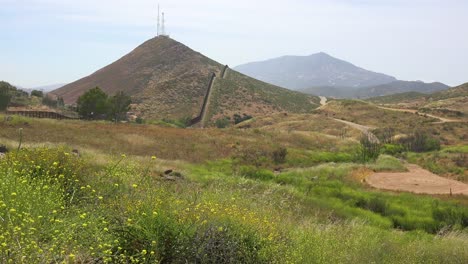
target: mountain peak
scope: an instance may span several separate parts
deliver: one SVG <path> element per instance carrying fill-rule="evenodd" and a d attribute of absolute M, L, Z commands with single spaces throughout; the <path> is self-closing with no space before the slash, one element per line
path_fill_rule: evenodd
<path fill-rule="evenodd" d="M 335 58 L 324 52 L 320 52 L 307 56 L 289 56 L 271 59 L 266 61 L 250 63 L 235 67 L 235 69 L 249 76 L 279 86 L 295 90 L 301 90 L 313 87 L 321 87 L 325 86 L 332 87 L 363 87 L 384 84 L 396 81 L 394 77 L 362 69 L 348 62 Z"/>
<path fill-rule="evenodd" d="M 148 40 L 120 59 L 88 76 L 74 82 L 52 92 L 54 94 L 63 98 L 66 103 L 70 104 L 75 103 L 80 95 L 97 86 L 110 95 L 122 91 L 131 96 L 135 104 L 133 111 L 146 118 L 153 119 L 160 119 L 164 118 L 175 119 L 194 117 L 198 114 L 207 97 L 207 93 L 213 89 L 219 89 L 219 98 L 213 105 L 217 108 L 208 112 L 215 118 L 220 118 L 219 113 L 229 114 L 231 118 L 233 114 L 245 114 L 255 115 L 281 111 L 290 112 L 306 112 L 317 106 L 311 101 L 314 97 L 291 91 L 265 83 L 259 81 L 230 70 L 225 79 L 225 66 L 213 60 L 175 40 L 164 36 L 160 36 Z M 213 73 L 218 77 L 211 86 Z M 287 97 L 294 101 L 283 100 Z"/>

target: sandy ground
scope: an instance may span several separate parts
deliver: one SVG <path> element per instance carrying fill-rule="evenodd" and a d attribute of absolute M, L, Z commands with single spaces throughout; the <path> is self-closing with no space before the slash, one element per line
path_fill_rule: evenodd
<path fill-rule="evenodd" d="M 416 193 L 433 194 L 457 194 L 468 195 L 468 184 L 444 178 L 434 174 L 416 165 L 410 164 L 407 167 L 409 171 L 408 172 L 394 173 L 382 172 L 384 173 L 375 173 L 366 178 L 366 182 L 371 186 L 380 189 L 398 191 L 403 191 Z"/>

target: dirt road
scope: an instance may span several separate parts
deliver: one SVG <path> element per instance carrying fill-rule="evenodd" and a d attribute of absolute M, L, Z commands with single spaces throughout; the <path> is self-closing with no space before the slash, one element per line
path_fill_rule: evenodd
<path fill-rule="evenodd" d="M 413 193 L 436 194 L 454 194 L 468 195 L 468 184 L 457 181 L 444 178 L 434 174 L 414 164 L 409 164 L 407 167 L 409 171 L 407 172 L 393 173 L 387 172 L 375 173 L 366 178 L 366 182 L 371 186 L 375 188 L 387 190 L 413 192 Z"/>
<path fill-rule="evenodd" d="M 333 120 L 346 124 L 351 127 L 361 131 L 363 134 L 367 136 L 372 143 L 380 143 L 380 140 L 369 130 L 375 129 L 375 128 L 362 125 L 348 121 L 343 120 L 339 119 L 333 118 Z"/>
<path fill-rule="evenodd" d="M 434 123 L 439 123 L 458 122 L 464 122 L 461 120 L 449 119 L 447 118 L 436 116 L 429 114 L 421 113 L 416 110 L 412 109 L 391 108 L 381 106 L 377 106 L 378 108 L 386 110 L 402 112 L 406 112 L 420 115 L 421 116 L 425 116 L 440 120 L 441 121 L 437 122 Z"/>

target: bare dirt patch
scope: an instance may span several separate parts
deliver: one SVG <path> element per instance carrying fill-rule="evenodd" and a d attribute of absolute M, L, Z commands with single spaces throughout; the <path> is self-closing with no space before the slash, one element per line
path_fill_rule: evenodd
<path fill-rule="evenodd" d="M 366 182 L 371 186 L 375 188 L 387 190 L 413 192 L 413 193 L 436 194 L 457 194 L 468 195 L 468 185 L 457 181 L 444 178 L 427 171 L 416 165 L 411 164 L 406 166 L 409 171 L 400 173 L 388 173 L 390 172 L 375 173 L 366 178 Z"/>

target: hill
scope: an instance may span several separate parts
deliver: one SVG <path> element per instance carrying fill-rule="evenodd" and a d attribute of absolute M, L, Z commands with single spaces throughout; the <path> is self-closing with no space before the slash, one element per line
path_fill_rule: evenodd
<path fill-rule="evenodd" d="M 468 83 L 448 89 L 429 94 L 415 93 L 402 93 L 391 95 L 377 97 L 368 99 L 371 102 L 397 108 L 404 108 L 415 109 L 421 112 L 429 113 L 447 117 L 451 117 L 464 118 L 468 117 Z"/>
<path fill-rule="evenodd" d="M 388 95 L 380 96 L 369 98 L 367 100 L 377 104 L 390 104 L 402 102 L 414 101 L 418 99 L 420 99 L 424 100 L 424 98 L 428 95 L 418 92 L 402 92 L 404 93 L 399 93 Z"/>
<path fill-rule="evenodd" d="M 63 98 L 67 104 L 75 103 L 78 97 L 86 91 L 94 87 L 98 86 L 107 93 L 112 95 L 120 90 L 132 96 L 135 104 L 133 110 L 139 115 L 147 119 L 176 119 L 194 117 L 199 113 L 206 94 L 212 73 L 220 77 L 224 66 L 213 60 L 168 37 L 160 36 L 147 41 L 120 59 L 88 76 L 54 91 L 52 93 Z M 236 106 L 235 113 L 255 115 L 262 113 L 267 109 L 271 111 L 309 111 L 318 106 L 303 98 L 314 98 L 254 80 L 243 75 L 238 81 L 232 82 L 229 88 L 234 96 L 229 96 L 229 103 Z M 277 105 L 275 103 L 283 100 L 280 98 L 296 98 L 299 100 Z M 226 101 L 220 103 L 226 105 Z M 251 104 L 257 106 L 252 108 Z"/>
<path fill-rule="evenodd" d="M 440 82 L 426 83 L 419 81 L 397 81 L 393 82 L 372 87 L 362 88 L 357 91 L 355 96 L 359 98 L 365 98 L 379 96 L 387 95 L 397 93 L 408 92 L 431 93 L 438 91 L 444 90 L 450 88 L 450 87 Z"/>
<path fill-rule="evenodd" d="M 465 83 L 465 84 L 442 91 L 431 94 L 429 97 L 430 98 L 434 100 L 440 100 L 447 99 L 451 98 L 464 97 L 468 96 L 468 83 Z"/>
<path fill-rule="evenodd" d="M 244 64 L 234 68 L 238 71 L 254 78 L 280 86 L 295 90 L 300 90 L 312 87 L 322 87 L 326 86 L 337 87 L 366 87 L 389 83 L 397 80 L 394 77 L 383 74 L 370 71 L 360 68 L 348 62 L 333 57 L 322 52 L 308 56 L 286 56 L 259 62 L 255 62 Z"/>
<path fill-rule="evenodd" d="M 438 82 L 430 83 L 426 83 L 419 81 L 402 81 L 398 80 L 390 83 L 366 87 L 335 87 L 331 86 L 319 87 L 313 87 L 301 90 L 303 93 L 339 98 L 365 98 L 381 96 L 407 92 L 430 93 L 443 90 L 450 87 L 446 85 Z"/>

